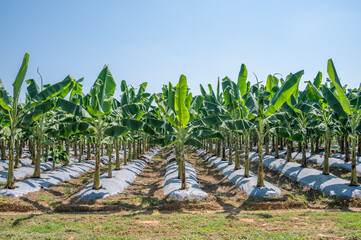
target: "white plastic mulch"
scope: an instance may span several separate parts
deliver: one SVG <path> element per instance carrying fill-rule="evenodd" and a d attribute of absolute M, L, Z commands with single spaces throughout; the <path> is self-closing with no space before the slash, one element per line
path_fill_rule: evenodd
<path fill-rule="evenodd" d="M 172 198 L 181 200 L 186 198 L 189 199 L 198 199 L 202 200 L 209 195 L 201 189 L 197 182 L 196 171 L 193 166 L 189 163 L 185 161 L 186 177 L 187 189 L 181 190 L 181 179 L 178 179 L 178 166 L 176 161 L 172 161 L 167 164 L 166 168 L 166 172 L 163 184 L 164 195 Z M 168 159 L 172 157 L 171 155 Z"/>
<path fill-rule="evenodd" d="M 14 180 L 21 179 L 31 176 L 34 172 L 34 165 L 27 165 L 23 165 L 18 168 L 14 169 Z M 40 170 L 43 171 L 47 171 L 52 170 L 53 163 L 51 162 L 42 162 L 44 163 L 40 163 Z M 2 170 L 4 171 L 0 171 L 0 183 L 4 183 L 7 181 L 8 171 L 6 170 Z M 71 158 L 70 162 L 73 163 L 77 160 L 73 158 Z M 60 167 L 62 165 L 60 164 L 56 164 L 56 167 Z M 25 159 L 29 161 L 30 161 L 30 164 L 31 164 L 31 159 Z"/>
<path fill-rule="evenodd" d="M 353 197 L 357 196 L 361 197 L 361 187 L 351 187 L 347 185 L 350 182 L 345 180 L 331 174 L 327 175 L 322 174 L 322 171 L 307 167 L 302 169 L 301 164 L 293 162 L 288 162 L 283 159 L 277 159 L 270 155 L 263 156 L 263 165 L 268 168 L 275 171 L 281 173 L 288 178 L 297 182 L 307 187 L 318 190 L 326 194 L 331 196 L 348 197 Z M 254 162 L 258 162 L 258 154 L 255 152 L 250 152 L 250 161 Z"/>
<path fill-rule="evenodd" d="M 266 187 L 256 188 L 257 182 L 257 175 L 251 172 L 249 177 L 244 177 L 244 167 L 238 170 L 234 170 L 235 164 L 228 165 L 228 161 L 221 161 L 221 158 L 218 158 L 215 156 L 205 159 L 223 173 L 224 177 L 231 182 L 241 190 L 246 192 L 248 196 L 256 197 L 277 196 L 281 195 L 281 190 L 267 181 L 264 181 Z M 196 152 L 201 155 L 205 153 L 206 150 L 200 149 Z"/>
<path fill-rule="evenodd" d="M 347 162 L 341 159 L 333 157 L 329 157 L 329 166 L 331 167 L 342 168 L 346 170 L 351 171 L 352 167 L 351 165 L 351 161 Z M 319 164 L 323 164 L 324 160 L 324 156 L 322 154 L 318 155 L 319 154 L 311 155 L 309 149 L 306 153 L 306 160 L 315 163 Z M 302 151 L 301 153 L 297 152 L 294 152 L 291 154 L 293 159 L 302 160 Z M 357 162 L 356 166 L 356 170 L 357 174 L 361 175 L 361 164 Z M 285 158 L 287 154 L 285 150 L 279 152 L 280 157 Z M 274 152 L 271 154 L 274 155 Z M 331 155 L 334 156 L 335 154 Z"/>
<path fill-rule="evenodd" d="M 16 189 L 0 189 L 0 196 L 19 197 L 29 193 L 39 191 L 39 190 L 48 188 L 59 183 L 76 177 L 85 172 L 86 172 L 95 167 L 95 160 L 90 160 L 79 163 L 74 163 L 69 166 L 65 166 L 61 167 L 54 171 L 49 171 L 41 174 L 41 178 L 30 178 L 17 182 L 16 183 Z"/>
<path fill-rule="evenodd" d="M 147 159 L 147 161 L 143 160 L 134 160 L 130 162 L 126 166 L 122 165 L 122 170 L 113 170 L 112 175 L 114 176 L 111 178 L 107 178 L 108 174 L 107 172 L 103 174 L 100 178 L 102 188 L 97 190 L 92 189 L 93 185 L 93 182 L 89 183 L 85 188 L 78 193 L 77 197 L 88 200 L 92 200 L 106 197 L 121 193 L 125 189 L 130 185 L 143 170 L 148 161 L 152 159 L 161 149 L 161 147 L 154 147 L 142 156 Z"/>

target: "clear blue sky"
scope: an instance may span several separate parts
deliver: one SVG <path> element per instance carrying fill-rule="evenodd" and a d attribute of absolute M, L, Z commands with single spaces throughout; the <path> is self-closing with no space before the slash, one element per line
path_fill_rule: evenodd
<path fill-rule="evenodd" d="M 124 79 L 130 84 L 136 86 L 143 82 L 148 81 L 148 92 L 159 92 L 163 84 L 178 82 L 180 74 L 185 74 L 192 92 L 199 94 L 199 84 L 216 84 L 217 78 L 228 76 L 235 81 L 241 64 L 245 63 L 249 71 L 249 80 L 255 82 L 252 72 L 256 73 L 261 81 L 265 81 L 268 74 L 280 73 L 284 75 L 304 69 L 305 74 L 301 82 L 313 79 L 318 71 L 322 71 L 325 78 L 327 59 L 333 58 L 342 83 L 357 88 L 361 81 L 361 0 L 337 1 L 272 1 L 268 0 L 242 1 L 200 1 L 148 1 L 142 0 L 114 1 L 64 0 L 20 1 L 0 0 L 0 76 L 8 91 L 12 92 L 11 87 L 25 52 L 30 54 L 29 68 L 26 78 L 39 79 L 35 69 L 39 67 L 46 83 L 53 83 L 63 80 L 68 73 L 76 78 L 85 77 L 84 90 L 87 93 L 105 63 L 109 65 L 117 84 L 119 96 L 120 81 Z"/>

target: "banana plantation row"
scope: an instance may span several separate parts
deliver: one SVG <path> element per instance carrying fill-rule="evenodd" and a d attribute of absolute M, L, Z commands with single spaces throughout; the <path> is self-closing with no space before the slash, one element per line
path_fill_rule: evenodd
<path fill-rule="evenodd" d="M 15 189 L 14 169 L 22 167 L 19 160 L 25 147 L 30 151 L 34 171 L 32 177 L 41 179 L 41 161 L 52 161 L 53 171 L 58 163 L 70 165 L 70 155 L 79 156 L 79 162 L 83 161 L 82 153 L 87 152 L 86 159 L 95 158 L 95 167 L 93 189 L 102 189 L 100 173 L 101 157 L 105 148 L 109 156 L 108 169 L 108 178 L 112 178 L 112 168 L 114 163 L 116 171 L 121 168 L 120 152 L 122 152 L 124 164 L 139 157 L 154 145 L 174 145 L 178 170 L 178 177 L 181 181 L 181 189 L 187 189 L 185 158 L 185 146 L 191 146 L 213 152 L 231 165 L 234 163 L 235 170 L 244 168 L 244 178 L 250 177 L 250 152 L 254 149 L 258 151 L 257 188 L 265 187 L 263 172 L 263 155 L 275 151 L 275 157 L 279 159 L 279 148 L 287 150 L 286 160 L 291 162 L 294 143 L 298 144 L 298 151 L 302 153 L 301 166 L 307 167 L 307 152 L 309 148 L 312 155 L 324 150 L 323 169 L 324 176 L 330 174 L 329 159 L 333 151 L 339 151 L 344 154 L 344 162 L 351 162 L 351 173 L 350 186 L 358 186 L 356 166 L 357 156 L 361 156 L 360 89 L 346 89 L 341 83 L 331 58 L 327 64 L 328 77 L 324 80 L 320 71 L 313 81 L 306 81 L 306 89 L 298 89 L 304 71 L 300 71 L 283 78 L 280 74 L 269 75 L 264 83 L 258 81 L 254 84 L 247 80 L 248 74 L 246 66 L 242 64 L 237 80 L 233 81 L 227 77 L 218 80 L 216 92 L 209 83 L 207 92 L 201 84 L 201 95 L 193 96 L 188 87 L 186 77 L 181 75 L 177 85 L 164 85 L 160 93 L 151 94 L 146 92 L 147 83 L 141 84 L 137 90 L 123 80 L 120 85 L 121 95 L 117 100 L 114 96 L 116 84 L 107 65 L 100 72 L 89 93 L 83 93 L 82 88 L 83 79 L 75 80 L 70 74 L 62 81 L 52 85 L 44 85 L 40 74 L 41 83 L 40 87 L 34 79 L 26 79 L 27 89 L 25 101 L 20 101 L 20 93 L 27 71 L 29 55 L 25 54 L 23 61 L 14 82 L 12 95 L 5 89 L 0 79 L 0 135 L 1 158 L 7 162 L 7 174 L 6 189 Z M 240 155 L 244 148 L 244 166 L 241 166 Z M 115 163 L 111 162 L 113 149 L 115 149 Z M 338 144 L 335 149 L 331 149 L 333 142 Z"/>

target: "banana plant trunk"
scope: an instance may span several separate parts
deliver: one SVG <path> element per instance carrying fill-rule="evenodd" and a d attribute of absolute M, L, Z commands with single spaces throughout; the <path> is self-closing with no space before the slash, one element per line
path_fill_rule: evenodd
<path fill-rule="evenodd" d="M 107 144 L 108 161 L 108 174 L 107 178 L 112 178 L 112 144 Z"/>
<path fill-rule="evenodd" d="M 5 160 L 6 159 L 5 148 L 5 140 L 1 140 L 1 159 Z"/>
<path fill-rule="evenodd" d="M 101 123 L 101 119 L 99 115 L 98 118 L 98 123 L 96 129 L 97 136 L 96 149 L 96 160 L 95 171 L 94 176 L 93 189 L 97 189 L 96 190 L 101 188 L 100 177 L 100 147 L 102 144 L 102 140 Z"/>
<path fill-rule="evenodd" d="M 220 160 L 224 161 L 228 160 L 226 158 L 225 148 L 226 149 L 225 143 L 224 139 L 222 142 L 222 159 Z"/>
<path fill-rule="evenodd" d="M 319 147 L 319 137 L 316 138 L 315 147 L 315 153 L 318 154 L 320 152 Z"/>
<path fill-rule="evenodd" d="M 55 171 L 56 169 L 56 164 L 54 159 L 53 158 L 52 165 L 52 171 Z"/>
<path fill-rule="evenodd" d="M 187 189 L 186 177 L 185 160 L 184 143 L 184 135 L 183 131 L 181 131 L 180 138 L 180 145 L 181 163 L 182 172 L 181 185 L 181 189 Z"/>
<path fill-rule="evenodd" d="M 249 140 L 249 133 L 246 129 L 244 136 L 245 144 L 245 166 L 244 177 L 248 177 L 250 176 L 249 171 L 249 150 L 248 146 Z"/>
<path fill-rule="evenodd" d="M 278 142 L 279 138 L 278 136 L 276 137 L 277 141 L 276 139 L 275 152 L 275 158 L 278 159 L 279 157 L 279 151 L 278 144 L 279 140 Z"/>
<path fill-rule="evenodd" d="M 258 138 L 258 153 L 259 151 L 258 158 L 259 158 L 258 163 L 258 171 L 257 186 L 255 187 L 264 187 L 264 180 L 263 163 L 263 151 L 262 147 L 263 143 L 262 138 L 264 137 L 260 136 Z M 262 135 L 262 132 L 259 133 Z"/>
<path fill-rule="evenodd" d="M 132 160 L 132 151 L 131 144 L 131 140 L 128 140 L 128 161 L 131 162 Z"/>
<path fill-rule="evenodd" d="M 30 140 L 31 144 L 31 157 L 32 161 L 31 165 L 34 165 L 35 164 L 36 152 L 36 143 L 35 139 L 32 139 Z"/>
<path fill-rule="evenodd" d="M 125 167 L 127 164 L 128 166 L 127 159 L 128 159 L 127 156 L 127 141 L 124 141 L 123 144 L 123 159 Z"/>
<path fill-rule="evenodd" d="M 79 156 L 78 161 L 81 162 L 82 162 L 83 146 L 83 145 L 82 141 L 80 141 L 79 146 L 79 154 L 78 158 Z"/>
<path fill-rule="evenodd" d="M 87 159 L 90 160 L 91 156 L 91 149 L 89 139 L 87 142 Z"/>
<path fill-rule="evenodd" d="M 356 137 L 354 137 L 351 139 L 352 143 L 352 154 L 351 175 L 351 179 L 350 186 L 360 186 L 360 185 L 357 180 L 356 163 L 356 141 L 357 141 Z"/>
<path fill-rule="evenodd" d="M 287 149 L 287 161 L 290 162 L 292 158 L 292 148 L 293 142 L 289 140 L 287 140 L 288 144 Z"/>
<path fill-rule="evenodd" d="M 136 148 L 136 140 L 134 140 L 132 146 L 133 144 L 133 155 L 132 160 L 135 160 L 137 158 L 136 153 L 137 155 Z"/>
<path fill-rule="evenodd" d="M 349 162 L 350 161 L 350 157 L 349 144 L 349 137 L 347 134 L 345 137 L 345 162 Z"/>
<path fill-rule="evenodd" d="M 344 136 L 343 134 L 340 138 L 339 144 L 340 146 L 341 154 L 344 154 Z"/>
<path fill-rule="evenodd" d="M 279 137 L 279 140 L 280 150 L 284 150 L 283 139 L 282 137 Z"/>
<path fill-rule="evenodd" d="M 70 139 L 68 135 L 66 142 L 66 153 L 69 157 L 70 151 Z"/>
<path fill-rule="evenodd" d="M 39 135 L 36 148 L 36 152 L 35 163 L 34 172 L 32 177 L 35 178 L 40 178 L 40 167 L 41 151 L 41 144 L 42 138 L 40 133 Z"/>
<path fill-rule="evenodd" d="M 239 143 L 238 145 L 239 138 L 237 132 L 235 135 L 235 165 L 234 170 L 242 169 L 241 168 L 240 163 L 239 148 Z"/>
<path fill-rule="evenodd" d="M 257 130 L 258 136 L 258 153 L 259 151 L 258 160 L 258 169 L 257 186 L 255 187 L 264 187 L 264 180 L 263 161 L 263 147 L 262 149 L 264 139 L 263 130 L 264 132 L 264 128 L 262 116 L 260 113 L 259 125 L 259 129 Z M 262 101 L 262 105 L 263 107 L 263 103 Z M 263 111 L 262 109 L 261 112 Z"/>
<path fill-rule="evenodd" d="M 221 154 L 220 147 L 221 149 L 221 144 L 220 140 L 217 140 L 217 153 L 216 153 L 218 158 L 219 156 L 220 158 L 220 152 Z"/>
<path fill-rule="evenodd" d="M 14 156 L 13 156 L 15 140 L 14 138 L 15 134 L 15 129 L 13 123 L 10 124 L 12 124 L 11 127 L 10 146 L 9 151 L 9 164 L 7 180 L 6 188 L 10 189 L 14 189 L 15 188 L 14 173 Z"/>
<path fill-rule="evenodd" d="M 330 145 L 330 141 L 329 139 L 330 135 L 330 131 L 328 128 L 325 134 L 325 150 L 324 161 L 323 174 L 325 175 L 329 175 L 329 163 L 330 147 L 329 149 Z"/>
<path fill-rule="evenodd" d="M 269 155 L 269 134 L 266 134 L 265 137 L 265 155 Z"/>
<path fill-rule="evenodd" d="M 148 150 L 147 147 L 147 139 L 146 141 L 147 137 L 148 136 L 145 136 L 141 139 L 143 139 L 143 143 L 142 154 L 146 154 L 144 153 Z"/>
<path fill-rule="evenodd" d="M 298 142 L 298 152 L 301 153 L 302 151 L 302 143 L 300 142 Z"/>
<path fill-rule="evenodd" d="M 20 150 L 19 155 L 21 159 L 23 156 L 23 150 L 25 146 L 25 141 L 22 139 L 21 138 L 20 145 Z"/>
<path fill-rule="evenodd" d="M 228 165 L 232 165 L 232 156 L 233 152 L 232 139 L 232 134 L 230 131 L 229 136 L 229 147 L 228 145 L 229 149 L 229 154 L 228 158 L 229 157 L 228 161 Z"/>
<path fill-rule="evenodd" d="M 116 140 L 115 142 L 116 158 L 116 165 L 115 170 L 119 170 L 121 169 L 120 162 L 120 158 L 119 154 L 120 144 L 119 140 Z"/>
<path fill-rule="evenodd" d="M 74 156 L 77 156 L 78 155 L 77 150 L 78 150 L 77 145 L 77 137 L 75 137 L 74 140 Z"/>
<path fill-rule="evenodd" d="M 302 142 L 302 160 L 301 167 L 307 167 L 306 151 L 306 142 Z"/>
<path fill-rule="evenodd" d="M 139 158 L 141 154 L 141 139 L 138 139 L 138 143 L 137 154 L 137 158 Z"/>
<path fill-rule="evenodd" d="M 178 169 L 178 179 L 181 179 L 182 177 L 182 171 L 181 160 L 180 149 L 180 145 L 181 144 L 177 143 L 175 145 L 175 150 L 176 158 Z"/>
<path fill-rule="evenodd" d="M 16 154 L 15 159 L 15 164 L 14 168 L 19 168 L 20 166 L 20 161 L 19 163 L 20 157 L 20 144 L 19 140 L 16 140 L 15 143 L 15 150 Z"/>

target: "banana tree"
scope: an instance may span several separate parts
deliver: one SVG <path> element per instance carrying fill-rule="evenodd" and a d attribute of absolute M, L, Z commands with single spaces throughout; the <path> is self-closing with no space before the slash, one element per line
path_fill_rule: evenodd
<path fill-rule="evenodd" d="M 106 116 L 112 112 L 112 103 L 116 84 L 110 71 L 106 64 L 98 76 L 92 87 L 91 86 L 90 94 L 86 95 L 83 100 L 88 112 L 92 115 L 91 121 L 93 125 L 95 130 L 96 140 L 96 161 L 94 177 L 93 189 L 101 189 L 100 176 L 100 147 L 102 143 L 105 127 L 106 129 Z"/>
<path fill-rule="evenodd" d="M 34 123 L 34 133 L 37 140 L 37 152 L 35 161 L 35 165 L 33 177 L 36 178 L 40 178 L 40 168 L 41 152 L 42 144 L 44 139 L 44 135 L 45 129 L 44 130 L 46 116 L 47 112 L 48 112 L 56 108 L 60 109 L 63 111 L 79 117 L 90 117 L 90 115 L 80 106 L 72 102 L 63 99 L 71 90 L 75 84 L 75 81 L 69 74 L 64 80 L 60 82 L 53 85 L 47 85 L 45 89 L 39 92 L 31 91 L 31 89 L 37 89 L 34 87 L 35 83 L 34 81 L 30 82 L 28 89 L 28 93 L 30 97 L 30 99 L 24 107 L 24 109 L 21 121 L 21 125 L 24 126 Z"/>
<path fill-rule="evenodd" d="M 13 84 L 13 94 L 12 98 L 8 96 L 7 92 L 3 87 L 3 85 L 0 81 L 0 106 L 4 114 L 8 116 L 10 121 L 10 128 L 11 134 L 10 139 L 9 160 L 9 164 L 6 188 L 13 189 L 15 188 L 14 173 L 14 154 L 13 156 L 14 151 L 15 139 L 16 126 L 19 122 L 19 114 L 18 108 L 19 102 L 19 98 L 22 84 L 24 80 L 27 70 L 29 58 L 29 54 L 27 52 L 24 56 L 22 64 L 20 68 Z"/>
<path fill-rule="evenodd" d="M 329 105 L 337 114 L 342 113 L 341 117 L 345 116 L 348 120 L 351 130 L 350 134 L 352 150 L 351 177 L 350 186 L 360 186 L 357 180 L 356 163 L 356 147 L 358 136 L 358 128 L 360 124 L 361 115 L 360 108 L 361 103 L 360 96 L 361 87 L 357 94 L 357 97 L 353 100 L 348 99 L 345 91 L 341 84 L 339 79 L 334 65 L 332 59 L 328 59 L 327 71 L 332 84 L 336 89 L 335 93 L 330 90 L 326 90 L 328 95 L 330 95 L 329 100 Z"/>
<path fill-rule="evenodd" d="M 221 144 L 222 142 L 222 161 L 226 161 L 226 138 L 228 141 L 228 146 L 230 154 L 229 153 L 228 163 L 232 165 L 232 137 L 226 125 L 222 123 L 226 116 L 232 115 L 228 110 L 224 100 L 224 93 L 220 89 L 220 81 L 218 78 L 217 87 L 217 92 L 215 93 L 211 85 L 208 85 L 209 91 L 208 95 L 201 84 L 200 89 L 204 100 L 202 106 L 199 110 L 201 118 L 205 126 L 209 127 L 223 136 L 224 140 L 220 140 L 216 138 L 213 139 L 216 141 L 216 152 L 217 156 L 220 156 L 220 152 Z M 210 150 L 214 149 L 213 148 L 213 141 L 212 137 L 209 141 L 210 141 Z M 230 116 L 226 119 L 229 120 Z M 207 152 L 208 150 L 206 146 Z"/>
<path fill-rule="evenodd" d="M 237 83 L 232 82 L 231 80 L 227 80 L 222 83 L 224 90 L 224 97 L 225 101 L 233 116 L 234 121 L 228 121 L 227 124 L 229 129 L 233 131 L 238 132 L 243 135 L 245 142 L 245 167 L 244 176 L 249 178 L 249 150 L 248 146 L 250 135 L 250 131 L 253 127 L 253 125 L 250 121 L 255 117 L 249 113 L 246 102 L 245 102 L 249 95 L 250 91 L 250 82 L 247 82 L 248 71 L 245 64 L 242 64 L 238 75 L 238 79 Z M 238 151 L 238 138 L 236 137 L 235 162 L 235 170 L 240 169 L 240 161 Z"/>
<path fill-rule="evenodd" d="M 323 174 L 327 175 L 330 173 L 329 168 L 329 159 L 330 155 L 331 141 L 335 126 L 335 122 L 338 122 L 343 119 L 347 119 L 348 117 L 347 113 L 343 109 L 339 99 L 335 96 L 333 92 L 336 88 L 330 89 L 326 84 L 322 85 L 320 81 L 314 81 L 314 83 L 307 81 L 308 85 L 306 91 L 307 89 L 307 98 L 312 101 L 316 109 L 317 118 L 323 122 L 318 125 L 323 128 L 324 137 L 325 145 L 325 150 L 323 166 Z"/>
<path fill-rule="evenodd" d="M 166 139 L 170 140 L 170 144 L 174 143 L 178 144 L 178 151 L 179 155 L 178 168 L 181 175 L 181 189 L 187 189 L 185 166 L 185 158 L 184 145 L 190 145 L 198 147 L 203 147 L 202 143 L 198 140 L 192 137 L 191 132 L 192 128 L 190 119 L 194 119 L 194 116 L 197 115 L 197 111 L 202 103 L 203 98 L 199 96 L 192 99 L 192 95 L 189 91 L 187 84 L 187 80 L 185 76 L 181 75 L 178 83 L 174 89 L 169 83 L 169 88 L 167 92 L 167 96 L 155 95 L 155 99 L 162 116 L 171 124 L 174 130 L 174 134 L 163 139 L 153 141 L 153 143 L 158 143 L 163 142 L 164 146 Z"/>
<path fill-rule="evenodd" d="M 253 115 L 255 120 L 255 128 L 258 138 L 258 159 L 259 157 L 258 166 L 258 174 L 257 187 L 264 187 L 263 164 L 263 146 L 264 138 L 265 134 L 268 134 L 269 129 L 265 130 L 265 125 L 269 122 L 269 118 L 294 94 L 294 92 L 298 90 L 298 85 L 301 78 L 304 72 L 300 70 L 298 73 L 292 74 L 276 92 L 271 99 L 268 104 L 265 100 L 271 93 L 260 87 L 254 93 L 250 93 L 246 101 L 246 105 L 249 113 Z"/>
<path fill-rule="evenodd" d="M 70 161 L 70 159 L 68 155 L 63 151 L 63 146 L 60 145 L 54 146 L 54 143 L 49 141 L 45 141 L 42 143 L 46 145 L 49 147 L 49 151 L 45 152 L 42 156 L 43 159 L 46 160 L 50 157 L 53 163 L 52 170 L 54 171 L 56 167 L 56 164 L 58 164 L 61 162 L 65 163 L 65 164 Z"/>

